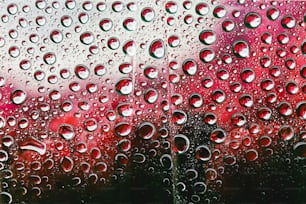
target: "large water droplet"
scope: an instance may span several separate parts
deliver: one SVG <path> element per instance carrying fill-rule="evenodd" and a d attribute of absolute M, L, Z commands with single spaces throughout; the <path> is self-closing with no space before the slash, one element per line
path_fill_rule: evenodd
<path fill-rule="evenodd" d="M 27 99 L 27 95 L 23 90 L 17 89 L 12 92 L 10 97 L 12 102 L 17 105 L 23 104 L 26 100 Z"/>
<path fill-rule="evenodd" d="M 166 53 L 166 49 L 164 43 L 162 39 L 157 39 L 153 41 L 152 42 L 149 47 L 149 54 L 153 57 L 157 59 L 160 59 L 164 57 Z"/>
<path fill-rule="evenodd" d="M 20 149 L 23 150 L 29 150 L 34 151 L 40 154 L 40 155 L 44 155 L 46 152 L 46 144 L 35 138 L 31 136 L 32 137 L 28 137 L 26 141 L 25 141 L 20 145 Z"/>
<path fill-rule="evenodd" d="M 296 113 L 299 118 L 303 120 L 306 120 L 306 101 L 301 101 L 303 102 L 298 103 L 296 107 Z"/>
<path fill-rule="evenodd" d="M 293 153 L 298 157 L 302 159 L 305 159 L 306 157 L 306 142 L 298 142 L 298 143 L 294 145 L 293 149 Z"/>
<path fill-rule="evenodd" d="M 73 167 L 74 167 L 74 163 L 72 159 L 70 157 L 66 156 L 64 156 L 61 160 L 61 162 L 60 160 L 62 170 L 67 173 L 72 171 Z"/>
<path fill-rule="evenodd" d="M 143 139 L 147 140 L 152 138 L 156 133 L 156 129 L 154 125 L 152 123 L 148 122 L 143 122 L 145 123 L 140 124 L 136 131 L 136 135 Z"/>
<path fill-rule="evenodd" d="M 123 95 L 127 95 L 131 93 L 133 89 L 133 86 L 132 79 L 128 78 L 123 78 L 117 82 L 116 85 L 116 89 L 119 94 Z"/>
<path fill-rule="evenodd" d="M 190 145 L 190 141 L 189 141 L 188 137 L 182 134 L 177 134 L 179 135 L 175 135 L 173 139 L 174 143 L 174 152 L 177 152 L 178 154 L 182 154 L 186 152 L 187 151 L 188 151 Z"/>
<path fill-rule="evenodd" d="M 117 136 L 123 137 L 127 136 L 131 133 L 132 129 L 132 127 L 129 123 L 125 122 L 121 122 L 119 123 L 115 126 L 114 131 Z"/>
<path fill-rule="evenodd" d="M 252 29 L 259 27 L 262 21 L 261 18 L 260 14 L 253 12 L 248 13 L 245 17 L 244 22 L 244 23 L 246 26 L 246 27 L 250 28 L 254 28 Z"/>
<path fill-rule="evenodd" d="M 246 58 L 250 57 L 250 50 L 249 45 L 246 41 L 240 40 L 233 43 L 233 52 L 237 57 L 242 58 Z"/>
<path fill-rule="evenodd" d="M 195 155 L 198 160 L 205 162 L 209 160 L 210 160 L 211 156 L 211 152 L 208 146 L 204 145 L 200 145 L 202 146 L 198 146 L 195 151 Z"/>
<path fill-rule="evenodd" d="M 211 132 L 210 135 L 210 140 L 216 143 L 221 143 L 225 141 L 227 135 L 225 131 L 224 130 L 220 128 L 217 128 Z"/>
<path fill-rule="evenodd" d="M 63 137 L 66 140 L 70 140 L 74 138 L 75 134 L 73 126 L 68 124 L 63 124 L 59 126 L 58 131 L 59 136 Z"/>

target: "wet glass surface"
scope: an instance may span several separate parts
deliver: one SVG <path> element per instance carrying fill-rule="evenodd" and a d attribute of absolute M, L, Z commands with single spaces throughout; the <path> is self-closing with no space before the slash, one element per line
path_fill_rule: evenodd
<path fill-rule="evenodd" d="M 95 1 L 59 0 L 2 0 L 0 6 L 0 203 L 89 203 L 179 203 L 306 203 L 306 196 L 306 8 L 305 1 L 207 0 L 187 0 L 119 1 L 111 0 Z"/>

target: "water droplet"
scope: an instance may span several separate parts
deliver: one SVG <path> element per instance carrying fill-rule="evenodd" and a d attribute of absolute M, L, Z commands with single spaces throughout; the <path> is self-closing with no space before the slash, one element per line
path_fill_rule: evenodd
<path fill-rule="evenodd" d="M 198 146 L 195 150 L 195 155 L 198 160 L 205 162 L 210 160 L 211 156 L 211 152 L 208 146 L 204 145 L 202 145 Z"/>
<path fill-rule="evenodd" d="M 265 148 L 269 147 L 272 143 L 272 139 L 268 136 L 263 136 L 259 138 L 259 144 L 261 147 L 265 147 Z"/>
<path fill-rule="evenodd" d="M 207 88 L 207 89 L 212 87 L 214 83 L 213 79 L 210 77 L 205 77 L 202 81 L 201 83 L 203 87 Z"/>
<path fill-rule="evenodd" d="M 42 26 L 45 25 L 47 20 L 46 19 L 44 16 L 38 16 L 36 19 L 36 23 L 38 26 Z"/>
<path fill-rule="evenodd" d="M 23 90 L 17 89 L 12 92 L 10 97 L 12 102 L 17 105 L 23 104 L 26 100 L 27 99 L 27 95 Z"/>
<path fill-rule="evenodd" d="M 88 150 L 87 145 L 87 144 L 83 142 L 78 142 L 80 143 L 76 144 L 75 148 L 77 152 L 82 153 L 80 154 L 87 152 L 87 148 Z"/>
<path fill-rule="evenodd" d="M 78 17 L 80 23 L 82 24 L 86 24 L 89 20 L 89 15 L 87 13 L 83 12 L 84 13 L 80 13 Z"/>
<path fill-rule="evenodd" d="M 112 37 L 108 39 L 107 44 L 110 49 L 115 50 L 119 48 L 120 47 L 120 43 L 119 39 L 115 37 Z"/>
<path fill-rule="evenodd" d="M 158 91 L 156 89 L 150 88 L 149 89 L 145 91 L 144 95 L 144 99 L 147 103 L 152 104 L 156 102 L 158 98 Z"/>
<path fill-rule="evenodd" d="M 174 110 L 172 116 L 172 122 L 177 125 L 182 125 L 187 122 L 187 115 L 184 111 L 180 110 Z"/>
<path fill-rule="evenodd" d="M 101 158 L 102 155 L 100 149 L 96 148 L 98 147 L 93 147 L 95 148 L 92 148 L 90 152 L 91 158 L 96 160 L 97 159 Z"/>
<path fill-rule="evenodd" d="M 291 126 L 287 125 L 282 125 L 284 126 L 280 127 L 278 131 L 279 137 L 286 141 L 287 141 L 293 138 L 294 136 L 294 130 Z"/>
<path fill-rule="evenodd" d="M 282 102 L 280 103 L 279 103 L 278 107 L 278 111 L 280 115 L 284 116 L 288 116 L 292 115 L 293 111 L 291 104 L 287 102 Z"/>
<path fill-rule="evenodd" d="M 99 64 L 95 66 L 94 71 L 95 75 L 100 76 L 102 76 L 106 74 L 106 69 L 103 65 Z"/>
<path fill-rule="evenodd" d="M 183 70 L 183 72 L 187 75 L 191 76 L 196 74 L 198 66 L 195 60 L 191 59 L 188 59 L 184 61 L 182 66 Z"/>
<path fill-rule="evenodd" d="M 286 83 L 286 90 L 289 94 L 293 95 L 298 93 L 299 91 L 299 85 L 294 81 L 290 81 Z"/>
<path fill-rule="evenodd" d="M 13 4 L 9 4 L 7 7 L 7 10 L 9 14 L 14 15 L 18 12 L 18 6 L 16 4 L 12 3 Z"/>
<path fill-rule="evenodd" d="M 259 108 L 259 109 L 257 113 L 259 119 L 264 120 L 270 120 L 270 119 L 272 115 L 272 110 L 270 108 L 266 107 L 263 107 Z"/>
<path fill-rule="evenodd" d="M 162 165 L 163 169 L 169 170 L 173 168 L 173 163 L 171 155 L 165 154 L 163 154 L 160 159 L 161 167 Z"/>
<path fill-rule="evenodd" d="M 13 198 L 11 194 L 7 192 L 3 192 L 5 191 L 1 192 L 0 193 L 0 198 L 1 202 L 5 203 L 10 204 L 13 202 Z"/>
<path fill-rule="evenodd" d="M 133 89 L 133 86 L 132 79 L 128 78 L 123 78 L 119 80 L 116 84 L 116 90 L 119 94 L 123 95 L 127 95 L 131 93 Z"/>
<path fill-rule="evenodd" d="M 121 151 L 126 152 L 130 150 L 131 148 L 131 141 L 127 139 L 123 139 L 119 141 L 118 144 L 118 149 Z"/>
<path fill-rule="evenodd" d="M 100 3 L 97 3 L 96 7 L 98 11 L 103 12 L 105 9 L 106 11 L 107 5 L 106 7 L 106 3 L 102 2 L 98 2 Z"/>
<path fill-rule="evenodd" d="M 94 41 L 94 37 L 93 33 L 89 32 L 84 32 L 82 35 L 81 33 L 80 40 L 83 44 L 88 45 L 92 44 Z"/>
<path fill-rule="evenodd" d="M 204 3 L 200 3 L 196 5 L 195 10 L 197 14 L 203 16 L 207 15 L 209 11 L 209 7 L 208 4 Z"/>
<path fill-rule="evenodd" d="M 206 113 L 204 116 L 204 121 L 206 124 L 213 125 L 217 122 L 217 116 L 213 113 Z"/>
<path fill-rule="evenodd" d="M 152 123 L 148 122 L 143 122 L 145 123 L 140 124 L 137 129 L 136 131 L 136 135 L 143 139 L 147 140 L 152 138 L 156 133 L 156 129 L 154 125 Z"/>
<path fill-rule="evenodd" d="M 230 166 L 234 165 L 236 162 L 236 157 L 231 155 L 226 155 L 223 159 L 224 164 Z"/>
<path fill-rule="evenodd" d="M 272 34 L 269 32 L 265 32 L 261 35 L 261 39 L 263 43 L 267 44 L 271 44 L 272 42 Z"/>
<path fill-rule="evenodd" d="M 254 149 L 250 149 L 246 151 L 245 156 L 248 161 L 254 161 L 258 159 L 258 152 Z"/>
<path fill-rule="evenodd" d="M 70 157 L 66 156 L 64 156 L 61 160 L 61 162 L 60 160 L 62 170 L 67 173 L 72 171 L 73 167 L 74 167 L 74 163 L 72 159 Z"/>
<path fill-rule="evenodd" d="M 6 151 L 2 150 L 0 150 L 0 162 L 6 162 L 7 161 L 9 157 L 8 158 L 8 153 Z"/>
<path fill-rule="evenodd" d="M 90 131 L 88 132 L 92 132 L 94 131 L 98 128 L 98 124 L 96 120 L 97 119 L 91 118 L 87 119 L 84 121 L 84 126 L 85 130 Z"/>
<path fill-rule="evenodd" d="M 235 26 L 235 25 L 234 21 L 230 20 L 224 20 L 222 24 L 222 27 L 225 32 L 230 32 L 234 30 Z"/>
<path fill-rule="evenodd" d="M 269 91 L 273 89 L 274 87 L 274 81 L 271 79 L 266 79 L 262 80 L 260 85 L 261 89 L 265 91 Z"/>
<path fill-rule="evenodd" d="M 280 11 L 279 9 L 275 7 L 272 7 L 268 9 L 266 13 L 266 15 L 269 19 L 274 21 L 277 20 L 277 19 L 280 15 Z"/>
<path fill-rule="evenodd" d="M 136 53 L 136 43 L 132 40 L 130 40 L 126 42 L 123 46 L 123 51 L 126 55 L 130 56 L 134 56 Z"/>
<path fill-rule="evenodd" d="M 171 35 L 168 39 L 168 43 L 170 47 L 174 48 L 179 46 L 180 45 L 180 41 L 179 37 L 175 35 Z"/>
<path fill-rule="evenodd" d="M 61 24 L 65 27 L 70 27 L 72 25 L 73 21 L 71 17 L 67 15 L 65 15 L 61 17 Z"/>
<path fill-rule="evenodd" d="M 199 39 L 203 44 L 207 45 L 211 45 L 214 44 L 217 38 L 217 34 L 214 31 L 210 30 L 204 30 L 200 33 L 199 38 Z"/>
<path fill-rule="evenodd" d="M 90 72 L 89 68 L 84 65 L 77 65 L 75 68 L 75 73 L 77 77 L 83 80 L 87 79 L 89 77 L 90 73 Z"/>
<path fill-rule="evenodd" d="M 50 39 L 55 43 L 60 43 L 63 39 L 63 35 L 61 31 L 59 30 L 53 30 L 50 35 Z"/>
<path fill-rule="evenodd" d="M 281 33 L 277 35 L 277 39 L 280 44 L 284 45 L 289 43 L 290 39 L 288 34 L 283 32 L 284 33 Z"/>
<path fill-rule="evenodd" d="M 220 144 L 218 143 L 223 143 L 225 140 L 227 135 L 225 131 L 224 130 L 220 128 L 217 128 L 213 130 L 210 134 L 210 140 L 214 142 Z"/>
<path fill-rule="evenodd" d="M 198 108 L 202 106 L 203 104 L 203 99 L 201 95 L 196 93 L 191 95 L 190 94 L 189 101 L 189 105 L 194 108 Z"/>
<path fill-rule="evenodd" d="M 261 17 L 258 13 L 252 12 L 248 13 L 245 17 L 244 22 L 245 26 L 249 28 L 254 28 L 252 29 L 259 27 L 262 21 Z"/>
<path fill-rule="evenodd" d="M 296 112 L 298 117 L 303 120 L 306 120 L 306 101 L 301 101 L 303 102 L 298 103 L 296 107 Z"/>
<path fill-rule="evenodd" d="M 9 135 L 4 135 L 6 136 L 3 136 L 2 140 L 2 144 L 6 147 L 11 147 L 14 143 L 14 138 Z"/>
<path fill-rule="evenodd" d="M 25 141 L 20 145 L 20 149 L 23 150 L 29 150 L 34 151 L 40 154 L 40 155 L 44 155 L 46 152 L 46 144 L 35 138 L 31 136 L 27 138 L 26 141 Z"/>
<path fill-rule="evenodd" d="M 175 14 L 176 13 L 178 9 L 178 5 L 174 2 L 172 1 L 170 1 L 166 3 L 165 6 L 166 11 L 170 14 Z"/>
<path fill-rule="evenodd" d="M 250 83 L 254 81 L 255 77 L 255 73 L 253 69 L 249 68 L 245 68 L 247 69 L 242 70 L 240 74 L 240 77 L 242 81 L 246 83 Z"/>
<path fill-rule="evenodd" d="M 213 11 L 213 15 L 217 18 L 222 18 L 226 16 L 227 12 L 224 6 L 216 6 Z"/>
<path fill-rule="evenodd" d="M 128 136 L 131 132 L 132 131 L 132 127 L 129 123 L 125 122 L 121 122 L 117 124 L 116 125 L 114 129 L 115 134 L 120 137 L 124 137 Z"/>
<path fill-rule="evenodd" d="M 20 53 L 20 49 L 16 46 L 13 46 L 9 48 L 9 55 L 14 58 L 17 58 L 18 57 Z"/>
<path fill-rule="evenodd" d="M 215 57 L 215 53 L 213 49 L 209 48 L 205 48 L 201 50 L 199 56 L 202 62 L 207 63 L 213 61 L 213 60 Z"/>
<path fill-rule="evenodd" d="M 144 69 L 144 74 L 147 78 L 152 79 L 156 79 L 158 76 L 158 69 L 156 67 L 152 66 L 149 66 Z"/>
<path fill-rule="evenodd" d="M 211 95 L 212 100 L 217 103 L 219 104 L 223 103 L 226 99 L 226 95 L 222 90 L 218 89 L 216 90 L 214 90 Z"/>
<path fill-rule="evenodd" d="M 107 164 L 104 162 L 97 162 L 95 165 L 95 170 L 98 172 L 106 172 L 108 168 Z"/>
<path fill-rule="evenodd" d="M 123 27 L 128 31 L 133 31 L 137 29 L 137 21 L 133 18 L 126 18 L 123 22 Z"/>
<path fill-rule="evenodd" d="M 111 19 L 105 18 L 106 19 L 102 19 L 99 24 L 101 29 L 104 31 L 110 31 L 112 29 L 113 25 L 113 23 Z"/>
<path fill-rule="evenodd" d="M 177 134 L 179 135 L 175 135 L 173 139 L 174 143 L 174 152 L 178 153 L 179 154 L 183 154 L 188 151 L 188 150 L 190 146 L 190 142 L 187 136 L 186 136 L 182 134 Z"/>
<path fill-rule="evenodd" d="M 46 53 L 43 57 L 44 62 L 48 65 L 53 65 L 56 61 L 56 55 L 53 53 L 49 52 L 47 53 Z"/>
<path fill-rule="evenodd" d="M 250 57 L 250 50 L 249 46 L 247 42 L 242 40 L 238 40 L 240 41 L 235 41 L 233 44 L 233 53 L 234 53 L 236 57 L 241 58 L 246 58 Z"/>
<path fill-rule="evenodd" d="M 294 145 L 293 149 L 293 153 L 298 157 L 304 159 L 306 158 L 306 142 L 298 142 L 298 143 Z"/>
<path fill-rule="evenodd" d="M 294 17 L 290 14 L 289 14 L 285 16 L 281 19 L 281 25 L 285 28 L 290 29 L 294 28 L 296 24 L 296 20 L 295 17 Z"/>
<path fill-rule="evenodd" d="M 253 103 L 254 103 L 253 98 L 251 95 L 247 94 L 243 94 L 239 99 L 239 102 L 241 106 L 248 108 L 252 107 Z"/>
<path fill-rule="evenodd" d="M 123 10 L 124 6 L 124 4 L 123 3 L 119 1 L 115 1 L 114 3 L 113 1 L 112 7 L 113 11 L 117 12 L 121 12 Z"/>
<path fill-rule="evenodd" d="M 122 103 L 117 106 L 117 110 L 120 115 L 124 117 L 128 117 L 132 115 L 133 113 L 133 109 L 129 103 Z"/>
<path fill-rule="evenodd" d="M 239 113 L 236 113 L 232 115 L 231 120 L 231 121 L 234 126 L 241 127 L 246 124 L 247 121 L 245 116 L 243 114 Z"/>
<path fill-rule="evenodd" d="M 300 70 L 300 74 L 302 78 L 306 79 L 306 65 L 305 65 L 303 66 L 302 66 Z"/>
<path fill-rule="evenodd" d="M 301 50 L 303 55 L 305 56 L 306 54 L 306 41 L 304 41 L 301 46 Z M 0 48 L 1 46 L 1 37 L 0 39 Z"/>
<path fill-rule="evenodd" d="M 144 8 L 141 12 L 141 16 L 142 20 L 144 20 L 146 22 L 151 22 L 155 17 L 155 13 L 153 9 L 149 7 Z"/>
<path fill-rule="evenodd" d="M 75 134 L 73 126 L 68 124 L 63 124 L 59 126 L 58 131 L 59 136 L 63 137 L 66 140 L 70 140 L 74 138 L 75 136 Z"/>
<path fill-rule="evenodd" d="M 160 59 L 164 57 L 166 53 L 165 47 L 164 43 L 162 39 L 157 39 L 153 41 L 152 42 L 149 47 L 149 52 L 150 56 L 151 56 L 157 59 Z"/>

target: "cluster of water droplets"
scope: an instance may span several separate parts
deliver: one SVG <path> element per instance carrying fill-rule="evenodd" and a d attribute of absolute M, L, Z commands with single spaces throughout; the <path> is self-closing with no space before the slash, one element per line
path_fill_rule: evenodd
<path fill-rule="evenodd" d="M 179 203 L 191 202 L 195 203 L 212 202 L 220 199 L 216 192 L 222 187 L 222 177 L 228 165 L 240 167 L 238 163 L 259 162 L 263 155 L 271 155 L 278 151 L 271 147 L 276 143 L 290 144 L 294 158 L 305 158 L 306 145 L 305 138 L 306 103 L 305 99 L 306 89 L 305 41 L 302 37 L 306 19 L 301 14 L 305 6 L 303 2 L 295 3 L 298 7 L 285 10 L 285 5 L 276 1 L 268 3 L 247 3 L 243 1 L 181 1 L 126 2 L 122 1 L 77 1 L 73 0 L 57 1 L 36 0 L 31 2 L 20 1 L 3 3 L 1 14 L 0 51 L 2 55 L 0 86 L 0 132 L 1 136 L 0 151 L 0 170 L 4 180 L 0 193 L 1 199 L 8 203 L 13 203 L 13 194 L 41 196 L 44 191 L 55 190 L 56 179 L 63 175 L 70 175 L 72 186 L 99 185 L 116 181 L 123 177 L 128 166 L 143 169 L 156 177 L 169 194 L 175 194 L 174 198 Z M 16 202 L 21 202 L 24 198 L 16 196 Z"/>

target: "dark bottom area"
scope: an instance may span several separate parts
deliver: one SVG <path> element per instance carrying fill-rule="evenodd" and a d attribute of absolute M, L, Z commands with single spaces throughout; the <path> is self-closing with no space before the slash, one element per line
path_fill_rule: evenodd
<path fill-rule="evenodd" d="M 253 204 L 257 203 L 264 204 L 306 204 L 306 160 L 294 161 L 288 165 L 288 161 L 279 159 L 277 162 L 270 161 L 269 163 L 263 163 L 260 168 L 251 168 L 246 165 L 240 167 L 238 172 L 234 174 L 225 177 L 224 182 L 222 196 L 225 202 L 223 203 L 238 204 Z M 227 171 L 233 171 L 233 169 L 228 168 Z"/>

